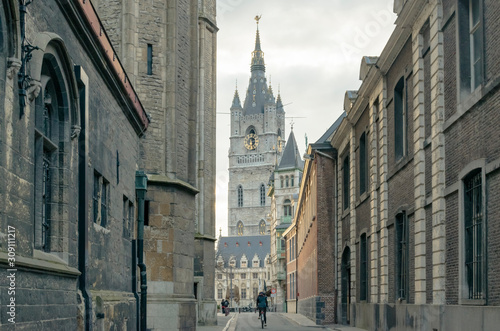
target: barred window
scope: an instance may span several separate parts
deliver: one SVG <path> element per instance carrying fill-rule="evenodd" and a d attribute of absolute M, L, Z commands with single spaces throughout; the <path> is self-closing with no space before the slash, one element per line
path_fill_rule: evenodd
<path fill-rule="evenodd" d="M 238 207 L 242 207 L 243 205 L 243 189 L 241 185 L 239 185 L 237 189 L 238 201 Z"/>
<path fill-rule="evenodd" d="M 266 200 L 265 198 L 266 196 L 265 188 L 264 184 L 261 184 L 260 189 L 260 204 L 261 206 L 265 206 Z"/>
<path fill-rule="evenodd" d="M 367 288 L 368 290 L 367 281 L 368 277 L 367 268 L 367 241 L 366 234 L 362 234 L 360 240 L 360 300 L 367 300 Z"/>
<path fill-rule="evenodd" d="M 466 281 L 468 288 L 468 299 L 483 299 L 483 280 L 485 271 L 484 254 L 484 247 L 483 210 L 482 184 L 481 169 L 477 169 L 469 174 L 464 180 L 464 198 L 465 254 Z"/>
<path fill-rule="evenodd" d="M 408 233 L 408 222 L 406 212 L 400 212 L 396 217 L 396 246 L 397 261 L 396 265 L 397 287 L 397 298 L 403 300 L 408 300 L 409 278 L 409 265 L 408 260 L 409 256 Z"/>

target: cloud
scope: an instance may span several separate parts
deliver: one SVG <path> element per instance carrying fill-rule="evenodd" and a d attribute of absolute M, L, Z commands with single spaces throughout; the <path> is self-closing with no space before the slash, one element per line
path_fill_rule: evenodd
<path fill-rule="evenodd" d="M 305 117 L 293 119 L 295 136 L 301 153 L 305 151 L 304 135 L 307 134 L 309 143 L 316 141 L 342 113 L 344 94 L 346 90 L 357 89 L 359 85 L 359 66 L 363 55 L 379 55 L 392 32 L 396 16 L 392 12 L 392 0 L 375 0 L 368 2 L 364 0 L 311 0 L 307 1 L 291 0 L 218 0 L 217 94 L 217 214 L 217 231 L 221 226 L 223 234 L 227 234 L 227 201 L 229 130 L 229 112 L 237 81 L 240 98 L 243 103 L 250 75 L 251 53 L 254 49 L 256 32 L 255 15 L 262 15 L 259 25 L 262 49 L 265 53 L 266 73 L 272 82 L 273 90 L 277 95 L 279 85 L 287 116 L 292 117 Z M 286 134 L 290 134 L 291 117 L 286 120 Z"/>

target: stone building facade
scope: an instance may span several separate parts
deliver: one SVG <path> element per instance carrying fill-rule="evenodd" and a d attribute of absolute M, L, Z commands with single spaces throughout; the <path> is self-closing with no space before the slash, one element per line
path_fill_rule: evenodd
<path fill-rule="evenodd" d="M 336 286 L 338 293 L 338 321 L 371 330 L 494 330 L 500 324 L 497 288 L 496 220 L 498 202 L 496 193 L 499 143 L 492 138 L 499 117 L 494 115 L 497 104 L 499 67 L 495 58 L 500 49 L 497 25 L 500 7 L 495 1 L 414 1 L 395 1 L 394 8 L 398 16 L 395 29 L 379 57 L 363 57 L 360 69 L 361 86 L 358 91 L 347 91 L 344 106 L 347 115 L 331 139 L 331 144 L 338 152 L 337 175 L 337 227 Z"/>
<path fill-rule="evenodd" d="M 291 225 L 296 207 L 304 163 L 301 157 L 293 131 L 290 132 L 280 163 L 276 167 L 270 181 L 270 185 L 268 194 L 271 198 L 271 211 L 270 216 L 271 238 L 271 275 L 270 284 L 275 293 L 271 293 L 271 301 L 273 306 L 273 310 L 280 312 L 286 311 L 286 260 L 285 247 L 286 243 L 282 233 Z"/>
<path fill-rule="evenodd" d="M 255 303 L 259 292 L 266 291 L 266 287 L 270 284 L 270 238 L 267 234 L 262 236 L 238 236 L 224 237 L 220 236 L 218 239 L 218 247 L 216 253 L 216 278 L 215 282 L 216 292 L 216 298 L 219 303 L 224 299 L 228 299 L 230 308 L 255 307 Z"/>
<path fill-rule="evenodd" d="M 268 234 L 270 227 L 267 215 L 270 211 L 270 200 L 267 196 L 267 186 L 275 166 L 279 162 L 285 143 L 285 114 L 280 95 L 275 98 L 271 86 L 268 86 L 265 74 L 264 53 L 261 48 L 259 31 L 257 28 L 255 48 L 252 54 L 251 73 L 243 107 L 241 104 L 238 91 L 235 92 L 231 108 L 231 126 L 229 158 L 228 225 L 228 232 L 230 236 L 245 235 L 259 235 Z"/>
<path fill-rule="evenodd" d="M 4 276 L 0 282 L 2 309 L 0 329 L 57 330 L 84 330 L 137 329 L 138 318 L 137 299 L 134 286 L 136 229 L 134 220 L 136 208 L 135 175 L 141 164 L 140 145 L 150 122 L 124 68 L 114 53 L 108 38 L 102 31 L 96 14 L 90 1 L 33 1 L 29 6 L 20 6 L 26 2 L 0 1 L 0 202 L 0 267 Z"/>
<path fill-rule="evenodd" d="M 148 296 L 148 329 L 193 330 L 197 323 L 207 325 L 216 324 L 216 303 L 214 297 L 214 265 L 213 253 L 215 249 L 215 147 L 216 37 L 218 29 L 216 23 L 216 0 L 161 1 L 151 2 L 137 0 L 115 1 L 104 1 L 96 0 L 94 4 L 126 68 L 132 73 L 131 78 L 153 121 L 141 145 L 141 160 L 148 177 L 148 192 L 146 198 L 145 258 L 147 266 Z"/>

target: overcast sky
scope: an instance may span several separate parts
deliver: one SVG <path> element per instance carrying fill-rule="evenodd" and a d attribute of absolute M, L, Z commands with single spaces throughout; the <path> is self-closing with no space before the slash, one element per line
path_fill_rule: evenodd
<path fill-rule="evenodd" d="M 286 114 L 286 139 L 290 133 L 290 125 L 293 120 L 293 129 L 301 155 L 305 152 L 305 134 L 309 143 L 314 143 L 342 113 L 345 90 L 357 90 L 360 86 L 359 71 L 362 55 L 379 56 L 394 28 L 393 0 L 217 0 L 217 22 L 219 29 L 217 37 L 217 176 L 216 199 L 217 237 L 221 227 L 223 235 L 227 235 L 228 152 L 229 148 L 230 120 L 229 112 L 237 81 L 239 94 L 243 104 L 250 74 L 251 53 L 254 49 L 256 30 L 255 15 L 262 15 L 259 25 L 261 44 L 264 55 L 267 78 L 271 80 L 273 90 L 276 96 L 279 88 Z"/>

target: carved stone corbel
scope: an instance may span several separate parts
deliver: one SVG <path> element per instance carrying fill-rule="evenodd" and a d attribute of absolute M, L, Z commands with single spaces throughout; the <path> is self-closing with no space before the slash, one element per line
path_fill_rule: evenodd
<path fill-rule="evenodd" d="M 8 57 L 7 70 L 7 75 L 8 79 L 12 79 L 16 76 L 18 72 L 21 67 L 21 60 L 17 58 L 11 57 L 9 59 Z"/>
<path fill-rule="evenodd" d="M 27 95 L 30 101 L 33 101 L 39 94 L 41 90 L 42 85 L 41 82 L 33 79 L 28 83 L 30 84 L 27 90 Z"/>
<path fill-rule="evenodd" d="M 71 128 L 71 139 L 73 139 L 79 136 L 81 129 L 81 127 L 77 125 L 72 125 Z"/>

